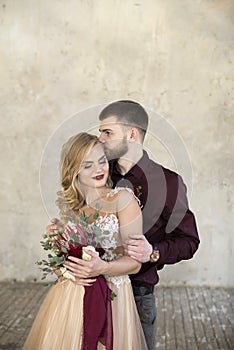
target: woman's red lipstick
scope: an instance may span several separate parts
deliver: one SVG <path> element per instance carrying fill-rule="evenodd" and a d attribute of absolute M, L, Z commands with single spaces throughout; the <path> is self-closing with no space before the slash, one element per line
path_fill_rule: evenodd
<path fill-rule="evenodd" d="M 92 178 L 99 181 L 102 180 L 104 178 L 104 174 L 100 174 L 102 175 L 98 175 L 94 177 Z"/>

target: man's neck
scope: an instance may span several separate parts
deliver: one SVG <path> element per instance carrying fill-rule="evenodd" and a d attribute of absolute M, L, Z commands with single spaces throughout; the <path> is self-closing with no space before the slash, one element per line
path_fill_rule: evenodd
<path fill-rule="evenodd" d="M 130 150 L 122 157 L 118 159 L 118 164 L 120 171 L 121 174 L 124 175 L 128 172 L 129 172 L 132 167 L 135 166 L 142 157 L 143 155 L 143 150 L 142 148 L 136 151 L 135 149 L 133 153 Z"/>

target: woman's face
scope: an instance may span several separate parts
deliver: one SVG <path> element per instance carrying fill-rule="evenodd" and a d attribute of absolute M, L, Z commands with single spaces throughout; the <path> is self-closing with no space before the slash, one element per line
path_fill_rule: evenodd
<path fill-rule="evenodd" d="M 104 151 L 102 144 L 96 144 L 91 150 L 82 163 L 80 171 L 78 177 L 79 183 L 83 186 L 90 187 L 94 187 L 96 188 L 105 186 L 108 177 L 109 171 L 109 165 L 106 157 Z"/>

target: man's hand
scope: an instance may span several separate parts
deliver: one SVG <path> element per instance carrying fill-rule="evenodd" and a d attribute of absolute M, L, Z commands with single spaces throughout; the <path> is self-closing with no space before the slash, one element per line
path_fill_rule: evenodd
<path fill-rule="evenodd" d="M 67 269 L 67 270 L 80 279 L 92 278 L 101 275 L 105 273 L 105 270 L 107 262 L 106 262 L 99 258 L 99 256 L 94 252 L 85 249 L 86 253 L 91 256 L 91 260 L 90 261 L 86 261 L 75 257 L 69 256 L 65 263 L 63 264 Z"/>
<path fill-rule="evenodd" d="M 125 241 L 124 248 L 125 254 L 138 261 L 142 263 L 148 262 L 150 260 L 150 256 L 153 250 L 152 246 L 147 240 L 144 235 L 133 235 L 129 234 L 129 239 Z"/>

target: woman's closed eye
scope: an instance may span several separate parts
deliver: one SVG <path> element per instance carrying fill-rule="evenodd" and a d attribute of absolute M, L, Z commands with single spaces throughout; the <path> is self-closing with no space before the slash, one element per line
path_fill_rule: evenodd
<path fill-rule="evenodd" d="M 84 169 L 88 169 L 92 167 L 92 164 L 87 164 L 89 165 L 85 165 L 84 168 Z"/>
<path fill-rule="evenodd" d="M 104 157 L 103 157 L 99 160 L 99 164 L 103 164 L 107 163 L 107 159 L 105 155 Z"/>
<path fill-rule="evenodd" d="M 83 164 L 83 168 L 86 169 L 88 169 L 92 167 L 94 163 L 95 162 L 86 162 Z M 107 163 L 107 159 L 106 156 L 102 156 L 98 161 L 98 164 L 105 164 Z"/>
<path fill-rule="evenodd" d="M 94 162 L 87 162 L 83 164 L 83 168 L 86 169 L 88 169 L 92 167 L 93 163 Z"/>

